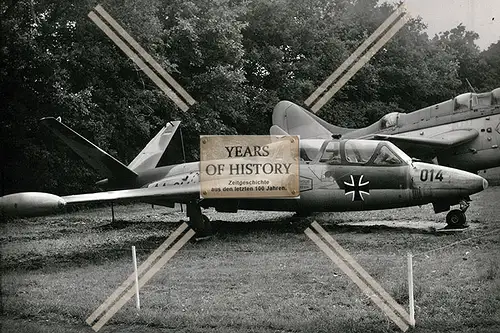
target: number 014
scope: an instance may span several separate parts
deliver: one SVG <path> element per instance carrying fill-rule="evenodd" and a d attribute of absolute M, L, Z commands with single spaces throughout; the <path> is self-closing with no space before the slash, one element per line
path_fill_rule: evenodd
<path fill-rule="evenodd" d="M 435 170 L 431 169 L 432 170 L 423 169 L 422 171 L 421 169 L 420 180 L 423 181 L 432 181 L 437 180 L 442 181 L 443 179 L 443 175 L 441 170 L 439 170 L 435 175 Z"/>

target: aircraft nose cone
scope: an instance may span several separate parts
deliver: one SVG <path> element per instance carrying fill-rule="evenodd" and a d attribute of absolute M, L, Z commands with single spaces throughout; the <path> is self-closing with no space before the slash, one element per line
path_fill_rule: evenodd
<path fill-rule="evenodd" d="M 477 193 L 481 191 L 482 191 L 488 187 L 488 183 L 487 180 L 480 176 L 475 174 L 470 174 L 467 188 L 469 189 L 471 195 L 472 194 Z"/>

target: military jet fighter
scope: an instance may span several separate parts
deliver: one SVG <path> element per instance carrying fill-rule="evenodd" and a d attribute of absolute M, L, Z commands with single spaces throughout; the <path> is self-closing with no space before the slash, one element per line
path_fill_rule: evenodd
<path fill-rule="evenodd" d="M 395 144 L 412 157 L 427 161 L 433 161 L 439 164 L 472 172 L 500 166 L 500 87 L 490 92 L 480 93 L 465 93 L 444 102 L 421 109 L 407 114 L 394 112 L 384 116 L 377 122 L 367 127 L 358 129 L 344 128 L 329 124 L 314 114 L 297 105 L 287 101 L 279 102 L 274 110 L 272 133 L 280 133 L 284 131 L 292 135 L 300 135 L 301 139 L 310 138 L 330 138 L 334 135 L 343 139 L 367 139 L 386 140 Z"/>
<path fill-rule="evenodd" d="M 390 141 L 356 140 L 308 139 L 300 140 L 300 197 L 272 199 L 264 198 L 202 199 L 200 195 L 200 162 L 194 162 L 163 166 L 158 166 L 178 127 L 180 122 L 168 123 L 130 164 L 126 166 L 62 123 L 54 118 L 45 118 L 40 121 L 45 125 L 86 161 L 89 165 L 108 178 L 97 183 L 111 191 L 63 196 L 37 192 L 26 192 L 7 195 L 0 198 L 0 208 L 4 214 L 21 215 L 38 215 L 60 211 L 65 206 L 93 202 L 136 201 L 171 207 L 176 203 L 186 204 L 190 225 L 201 234 L 210 233 L 210 222 L 200 209 L 214 207 L 217 211 L 234 212 L 240 210 L 262 210 L 303 212 L 375 210 L 445 202 L 449 205 L 461 204 L 461 208 L 449 212 L 446 220 L 449 225 L 455 227 L 462 226 L 466 221 L 465 215 L 470 195 L 481 191 L 488 186 L 487 181 L 478 175 L 457 169 L 414 161 Z"/>

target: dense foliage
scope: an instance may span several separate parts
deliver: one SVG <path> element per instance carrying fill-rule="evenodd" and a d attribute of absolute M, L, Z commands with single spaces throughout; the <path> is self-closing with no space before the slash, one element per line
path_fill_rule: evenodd
<path fill-rule="evenodd" d="M 62 194 L 93 190 L 92 183 L 100 177 L 39 124 L 37 120 L 44 116 L 61 116 L 64 122 L 125 163 L 129 162 L 167 120 L 181 120 L 189 159 L 196 159 L 199 134 L 267 134 L 273 107 L 281 99 L 302 103 L 326 77 L 346 59 L 388 16 L 393 9 L 390 5 L 377 5 L 378 0 L 168 0 L 110 0 L 100 3 L 198 102 L 186 113 L 177 108 L 133 62 L 123 54 L 87 16 L 95 5 L 95 1 L 31 0 L 11 0 L 0 3 L 0 77 L 2 169 L 2 193 L 26 190 L 47 191 Z M 424 31 L 426 25 L 419 19 L 413 19 L 323 107 L 319 116 L 341 126 L 365 126 L 389 111 L 408 112 L 452 97 L 468 90 L 467 78 L 477 91 L 486 91 L 500 86 L 500 41 L 481 52 L 475 43 L 479 36 L 461 25 L 431 39 Z"/>

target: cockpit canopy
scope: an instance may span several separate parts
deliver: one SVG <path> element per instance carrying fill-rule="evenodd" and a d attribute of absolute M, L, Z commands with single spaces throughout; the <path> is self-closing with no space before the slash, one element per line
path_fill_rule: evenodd
<path fill-rule="evenodd" d="M 457 96 L 454 100 L 454 111 L 460 111 L 473 109 L 479 106 L 485 106 L 500 105 L 500 87 L 490 92 L 480 93 L 465 93 Z"/>
<path fill-rule="evenodd" d="M 392 127 L 396 126 L 398 122 L 399 114 L 398 112 L 391 112 L 393 113 L 389 113 L 383 116 L 380 121 L 381 125 L 381 129 L 391 128 Z"/>
<path fill-rule="evenodd" d="M 300 140 L 300 147 L 299 158 L 302 162 L 303 161 L 307 162 L 315 160 L 319 153 L 325 140 L 321 139 L 306 139 L 304 140 Z"/>
<path fill-rule="evenodd" d="M 365 128 L 365 133 L 371 133 L 375 131 L 391 132 L 408 125 L 418 124 L 423 121 L 434 121 L 438 118 L 471 111 L 490 111 L 488 110 L 500 107 L 500 87 L 489 92 L 481 93 L 466 93 L 459 95 L 452 99 L 408 113 L 391 112 L 385 115 L 376 123 Z"/>
<path fill-rule="evenodd" d="M 349 164 L 381 166 L 394 166 L 408 164 L 411 162 L 411 158 L 393 144 L 386 141 L 364 140 L 358 140 L 352 139 L 350 140 L 302 140 L 300 143 L 300 158 L 302 162 L 316 162 L 330 164 Z"/>
<path fill-rule="evenodd" d="M 492 105 L 500 105 L 500 88 L 496 88 L 491 92 L 492 98 Z"/>
<path fill-rule="evenodd" d="M 476 97 L 474 101 L 473 98 L 473 93 L 463 93 L 465 94 L 458 95 L 455 99 L 454 109 L 455 111 L 472 109 L 471 108 L 476 105 L 477 105 L 477 99 Z"/>

